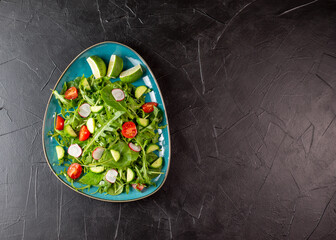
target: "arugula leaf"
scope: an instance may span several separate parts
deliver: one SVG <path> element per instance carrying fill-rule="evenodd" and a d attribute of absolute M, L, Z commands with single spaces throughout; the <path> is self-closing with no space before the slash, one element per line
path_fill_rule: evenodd
<path fill-rule="evenodd" d="M 92 146 L 94 142 L 98 140 L 98 138 L 102 136 L 104 137 L 105 135 L 104 131 L 112 131 L 117 130 L 111 127 L 111 126 L 115 120 L 119 118 L 120 116 L 124 114 L 124 112 L 120 111 L 119 111 L 115 113 L 114 117 L 109 120 L 98 129 L 95 133 L 92 138 L 90 138 L 86 146 L 83 151 L 84 154 L 91 146 Z"/>
<path fill-rule="evenodd" d="M 136 110 L 140 108 L 141 108 L 141 107 L 144 103 L 144 101 L 138 102 L 134 99 L 131 97 L 130 97 L 126 100 L 128 100 L 129 106 L 131 109 L 135 111 Z"/>
<path fill-rule="evenodd" d="M 79 90 L 81 95 L 82 95 L 82 98 L 87 101 L 87 104 L 88 102 L 91 106 L 95 105 L 95 104 L 94 100 L 87 96 L 88 95 L 84 92 L 85 91 L 80 88 Z"/>
<path fill-rule="evenodd" d="M 158 156 L 153 152 L 146 154 L 147 158 L 146 159 L 148 163 L 152 163 L 153 162 L 157 159 L 158 159 Z"/>
<path fill-rule="evenodd" d="M 111 92 L 112 92 L 113 88 L 114 90 L 113 86 L 108 85 L 101 90 L 101 96 L 105 103 L 118 111 L 122 111 L 126 112 L 129 116 L 129 117 L 133 119 L 134 118 L 133 114 L 129 111 L 125 102 L 126 101 L 119 101 L 119 102 L 115 100 Z"/>
<path fill-rule="evenodd" d="M 152 179 L 155 178 L 161 174 L 162 174 L 161 171 L 162 167 L 155 169 L 155 173 L 154 171 L 149 171 L 148 177 Z"/>
<path fill-rule="evenodd" d="M 98 185 L 99 183 L 103 178 L 105 174 L 106 173 L 101 173 L 97 174 L 99 173 L 88 172 L 87 174 L 80 178 L 78 182 L 83 184 L 92 185 Z"/>
<path fill-rule="evenodd" d="M 120 195 L 118 194 L 122 193 L 124 186 L 124 185 L 117 182 L 113 184 L 112 185 L 107 191 L 108 194 L 113 195 Z"/>
<path fill-rule="evenodd" d="M 64 98 L 64 95 L 59 94 L 57 90 L 54 90 L 53 93 L 56 99 L 58 99 L 63 105 L 67 105 L 66 106 L 71 104 L 72 103 L 68 100 Z"/>

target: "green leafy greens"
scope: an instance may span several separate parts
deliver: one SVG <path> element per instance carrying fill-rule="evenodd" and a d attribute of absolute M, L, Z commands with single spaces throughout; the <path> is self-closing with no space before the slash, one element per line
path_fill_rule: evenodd
<path fill-rule="evenodd" d="M 121 193 L 125 190 L 127 194 L 131 186 L 140 185 L 148 186 L 156 184 L 151 180 L 161 174 L 161 167 L 157 169 L 152 169 L 151 165 L 158 157 L 154 152 L 146 153 L 146 149 L 150 144 L 154 144 L 158 142 L 159 135 L 157 130 L 166 126 L 158 126 L 161 123 L 163 114 L 159 108 L 155 107 L 153 113 L 145 113 L 141 108 L 145 101 L 145 95 L 149 90 L 139 98 L 134 97 L 136 87 L 129 83 L 125 83 L 120 81 L 113 82 L 107 77 L 103 77 L 95 79 L 93 75 L 87 78 L 83 76 L 76 78 L 72 81 L 65 83 L 61 91 L 53 91 L 54 97 L 58 100 L 61 110 L 59 114 L 65 121 L 63 126 L 70 126 L 76 134 L 76 137 L 72 136 L 65 129 L 61 130 L 54 129 L 54 131 L 49 133 L 62 147 L 66 148 L 73 144 L 78 144 L 82 149 L 82 153 L 80 157 L 76 158 L 69 155 L 66 151 L 64 158 L 59 160 L 59 165 L 63 165 L 66 167 L 73 163 L 79 163 L 83 169 L 82 175 L 76 180 L 70 179 L 65 170 L 60 175 L 64 175 L 76 190 L 82 191 L 88 189 L 92 186 L 98 187 L 97 192 L 113 195 L 117 195 Z M 145 127 L 136 124 L 137 134 L 134 138 L 126 138 L 122 133 L 123 123 L 132 121 L 135 125 L 138 118 L 145 118 L 149 120 L 149 124 Z M 82 126 L 87 124 L 88 118 L 93 118 L 95 122 L 95 130 L 87 140 L 83 141 L 79 141 L 79 132 Z M 101 110 L 97 112 L 92 111 L 88 117 L 84 118 L 79 115 L 78 107 L 84 103 L 90 104 L 91 108 L 99 106 Z M 115 183 L 111 183 L 105 179 L 106 173 L 111 169 L 115 169 L 118 173 Z M 66 92 L 70 87 L 75 87 L 78 91 L 78 97 L 72 100 L 66 99 Z M 125 94 L 125 98 L 121 101 L 116 101 L 111 91 L 116 88 L 121 89 Z M 104 151 L 100 159 L 95 160 L 92 153 L 98 147 L 103 147 Z M 136 175 L 131 181 L 127 181 L 127 169 L 129 169 Z M 129 143 L 142 147 L 140 152 L 133 151 L 129 146 Z M 116 161 L 112 155 L 111 150 L 117 151 L 121 157 Z M 82 187 L 74 187 L 73 182 L 77 182 L 83 185 Z M 103 170 L 99 172 L 92 170 L 98 168 Z"/>

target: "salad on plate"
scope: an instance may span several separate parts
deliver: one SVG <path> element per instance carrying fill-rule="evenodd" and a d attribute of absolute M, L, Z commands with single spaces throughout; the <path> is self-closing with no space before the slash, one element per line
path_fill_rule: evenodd
<path fill-rule="evenodd" d="M 97 187 L 97 192 L 113 195 L 117 195 L 123 192 L 129 193 L 131 187 L 140 192 L 152 185 L 156 185 L 154 179 L 163 173 L 161 170 L 164 160 L 156 154 L 161 150 L 158 144 L 161 129 L 167 127 L 160 125 L 164 115 L 156 102 L 145 102 L 145 96 L 152 90 L 145 85 L 136 87 L 132 84 L 142 77 L 143 71 L 140 64 L 123 71 L 123 59 L 116 55 L 112 55 L 108 67 L 99 56 L 91 56 L 86 59 L 93 73 L 90 77 L 80 76 L 71 81 L 64 83 L 61 92 L 54 90 L 53 94 L 60 104 L 61 111 L 55 114 L 54 130 L 47 133 L 57 141 L 59 145 L 55 149 L 59 165 L 65 168 L 60 174 L 65 176 L 75 189 L 80 191 L 91 188 L 93 186 Z M 81 183 L 81 187 L 74 187 L 74 181 Z"/>

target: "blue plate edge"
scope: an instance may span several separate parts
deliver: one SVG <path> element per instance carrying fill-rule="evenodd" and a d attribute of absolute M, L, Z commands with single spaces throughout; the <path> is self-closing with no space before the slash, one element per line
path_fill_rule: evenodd
<path fill-rule="evenodd" d="M 147 63 L 135 50 L 128 46 L 118 42 L 112 41 L 105 41 L 93 45 L 87 48 L 81 52 L 70 62 L 61 75 L 55 84 L 52 90 L 55 90 L 62 78 L 69 68 L 81 55 L 87 51 L 92 48 L 103 44 L 110 43 L 117 44 L 127 48 L 136 54 L 137 56 L 143 63 L 148 69 L 154 80 L 157 86 L 159 95 L 162 101 L 163 110 L 164 110 L 166 117 L 167 126 L 168 140 L 169 151 L 168 152 L 168 164 L 164 179 L 163 180 L 160 185 L 158 185 L 154 191 L 142 197 L 126 200 L 116 200 L 104 199 L 95 197 L 83 192 L 76 190 L 66 183 L 63 179 L 58 176 L 50 164 L 49 158 L 46 153 L 45 144 L 45 122 L 48 110 L 53 94 L 51 93 L 48 101 L 46 107 L 43 120 L 42 131 L 42 143 L 45 159 L 50 169 L 57 178 L 59 180 L 65 185 L 74 191 L 83 195 L 87 197 L 101 201 L 108 202 L 130 202 L 140 200 L 148 197 L 152 195 L 158 191 L 164 184 L 167 178 L 169 171 L 170 167 L 171 153 L 171 146 L 170 133 L 168 117 L 165 106 L 164 99 L 162 96 L 161 90 L 155 76 Z"/>

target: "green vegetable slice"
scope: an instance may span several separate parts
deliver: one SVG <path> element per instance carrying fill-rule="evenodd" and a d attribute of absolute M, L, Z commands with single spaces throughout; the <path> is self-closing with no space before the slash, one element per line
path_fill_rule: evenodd
<path fill-rule="evenodd" d="M 100 112 L 103 108 L 103 106 L 91 106 L 91 111 L 95 113 L 96 113 Z"/>
<path fill-rule="evenodd" d="M 112 156 L 115 161 L 118 161 L 120 158 L 120 153 L 118 151 L 111 149 L 110 151 Z"/>
<path fill-rule="evenodd" d="M 121 72 L 123 68 L 123 59 L 116 55 L 112 55 L 110 59 L 110 60 L 107 72 L 107 76 L 114 78 L 118 77 Z"/>
<path fill-rule="evenodd" d="M 159 146 L 155 144 L 150 144 L 152 145 L 149 145 L 146 151 L 147 154 L 154 151 L 159 150 Z"/>
<path fill-rule="evenodd" d="M 104 171 L 106 169 L 102 166 L 98 166 L 94 167 L 90 167 L 90 170 L 95 173 L 100 173 Z"/>
<path fill-rule="evenodd" d="M 100 78 L 106 75 L 106 65 L 105 63 L 100 57 L 96 56 L 90 56 L 87 60 L 88 64 L 89 64 L 93 74 L 97 80 L 97 78 Z"/>
<path fill-rule="evenodd" d="M 130 182 L 134 179 L 135 175 L 134 171 L 132 169 L 128 168 L 127 169 L 127 177 L 126 181 L 129 182 Z"/>
<path fill-rule="evenodd" d="M 161 156 L 160 158 L 159 158 L 152 163 L 151 166 L 153 168 L 160 168 L 162 166 L 163 160 Z"/>
<path fill-rule="evenodd" d="M 148 88 L 145 86 L 140 86 L 136 88 L 135 93 L 135 97 L 138 99 L 146 92 Z"/>
<path fill-rule="evenodd" d="M 135 66 L 122 72 L 121 73 L 119 77 L 122 82 L 128 83 L 132 83 L 138 80 L 143 74 L 143 72 L 140 64 L 139 64 Z"/>
<path fill-rule="evenodd" d="M 149 125 L 149 119 L 143 118 L 137 118 L 137 123 L 142 126 L 145 127 Z"/>
<path fill-rule="evenodd" d="M 63 147 L 59 146 L 56 146 L 56 152 L 58 160 L 62 159 L 64 157 L 65 149 L 64 151 Z"/>
<path fill-rule="evenodd" d="M 77 135 L 73 129 L 70 125 L 66 125 L 64 128 L 64 130 L 69 136 L 73 137 L 77 137 Z"/>
<path fill-rule="evenodd" d="M 93 118 L 89 118 L 86 125 L 87 125 L 87 127 L 90 133 L 93 134 L 95 130 L 95 119 Z"/>

